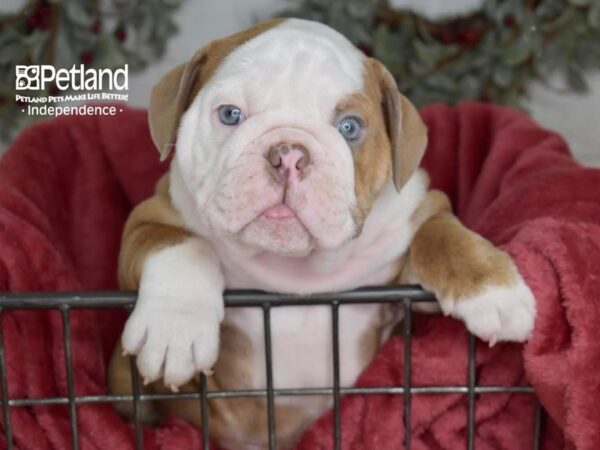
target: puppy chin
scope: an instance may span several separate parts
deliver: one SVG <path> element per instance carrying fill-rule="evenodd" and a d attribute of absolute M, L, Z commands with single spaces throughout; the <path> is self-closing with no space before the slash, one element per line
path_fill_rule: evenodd
<path fill-rule="evenodd" d="M 294 217 L 278 219 L 273 219 L 260 215 L 246 226 L 239 234 L 240 238 L 244 244 L 260 248 L 260 249 L 282 255 L 299 257 L 306 256 L 313 248 L 314 242 L 310 234 L 298 218 Z"/>

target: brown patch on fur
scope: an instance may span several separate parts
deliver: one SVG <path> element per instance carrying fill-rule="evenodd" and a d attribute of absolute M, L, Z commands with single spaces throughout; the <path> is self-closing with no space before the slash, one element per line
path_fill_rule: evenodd
<path fill-rule="evenodd" d="M 261 22 L 252 27 L 221 39 L 213 41 L 203 48 L 200 52 L 204 58 L 202 70 L 193 91 L 194 95 L 200 90 L 201 86 L 205 84 L 214 74 L 223 61 L 232 51 L 266 31 L 279 25 L 287 19 L 277 18 Z"/>
<path fill-rule="evenodd" d="M 209 433 L 222 445 L 229 445 L 233 448 L 240 448 L 251 442 L 260 444 L 267 448 L 268 438 L 267 404 L 265 398 L 242 398 L 210 399 L 209 404 Z M 252 356 L 257 350 L 253 349 L 249 338 L 239 329 L 231 324 L 223 323 L 221 327 L 221 336 L 219 357 L 214 369 L 214 375 L 207 378 L 207 389 L 213 391 L 248 389 L 255 388 L 250 383 L 253 379 L 256 368 Z M 277 438 L 278 448 L 289 448 L 298 437 L 298 433 L 310 423 L 311 418 L 300 408 L 289 405 L 275 404 L 275 420 L 277 428 Z M 164 414 L 175 414 L 201 426 L 201 417 L 198 401 L 174 401 L 170 402 L 160 402 L 159 407 Z M 199 387 L 198 380 L 195 380 L 186 388 L 198 393 Z M 161 384 L 156 383 L 162 391 L 167 389 Z"/>
<path fill-rule="evenodd" d="M 130 358 L 122 355 L 122 346 L 119 342 L 112 354 L 108 370 L 108 379 L 107 377 L 108 390 L 111 394 L 118 395 L 133 395 L 133 391 L 131 381 Z M 151 424 L 155 424 L 159 421 L 160 417 L 153 403 L 145 401 L 140 403 L 141 411 L 141 418 L 144 423 Z M 114 402 L 112 407 L 121 415 L 129 419 L 133 419 L 134 415 L 134 407 L 133 402 L 129 401 L 123 402 Z M 146 387 L 141 387 L 141 393 L 147 393 Z"/>
<path fill-rule="evenodd" d="M 286 19 L 272 19 L 260 23 L 253 27 L 222 39 L 210 42 L 194 54 L 190 61 L 176 67 L 166 74 L 153 88 L 148 113 L 150 129 L 153 140 L 161 155 L 161 160 L 166 158 L 173 144 L 181 116 L 187 110 L 201 88 L 214 74 L 223 61 L 232 51 L 253 38 L 282 23 Z"/>
<path fill-rule="evenodd" d="M 362 221 L 370 211 L 375 199 L 391 175 L 399 190 L 418 167 L 426 142 L 426 130 L 415 109 L 397 90 L 388 72 L 376 60 L 366 59 L 363 92 L 352 94 L 338 105 L 337 112 L 357 113 L 367 124 L 367 135 L 361 145 L 354 150 L 355 188 L 358 205 L 353 214 Z M 418 229 L 408 255 L 399 259 L 396 281 L 404 274 L 412 272 L 424 285 L 440 296 L 471 296 L 488 283 L 504 284 L 515 278 L 511 259 L 484 239 L 469 231 L 452 215 L 447 198 L 441 192 L 431 191 L 412 216 L 412 221 Z M 153 90 L 149 116 L 153 139 L 162 154 L 170 148 L 181 116 L 206 81 L 212 77 L 225 57 L 240 45 L 282 21 L 267 21 L 251 29 L 209 44 L 197 53 L 190 62 L 173 69 Z M 135 208 L 125 227 L 119 266 L 120 283 L 123 289 L 136 289 L 139 285 L 143 263 L 150 254 L 168 245 L 174 245 L 189 237 L 168 196 L 168 177 L 164 177 L 158 185 L 156 195 Z M 250 441 L 267 446 L 267 418 L 265 398 L 230 398 L 209 400 L 209 432 L 222 444 L 236 446 Z M 213 376 L 207 379 L 209 390 L 248 389 L 255 369 L 251 356 L 255 350 L 241 330 L 225 323 L 222 327 L 220 352 Z M 278 445 L 284 447 L 291 445 L 311 419 L 299 406 L 276 404 L 276 417 Z M 164 414 L 176 414 L 200 426 L 200 406 L 198 400 L 170 400 L 155 403 L 156 408 L 144 401 L 143 419 L 155 421 L 157 409 Z M 360 356 L 365 365 L 372 359 L 387 329 L 397 316 L 382 308 L 380 319 L 360 338 Z M 117 394 L 131 394 L 131 384 L 129 359 L 121 356 L 120 345 L 114 353 L 109 370 L 110 391 Z M 160 381 L 144 388 L 144 392 L 168 392 Z M 198 392 L 198 379 L 182 387 L 182 391 Z M 116 409 L 131 417 L 132 411 L 127 403 Z"/>
<path fill-rule="evenodd" d="M 143 263 L 149 255 L 165 247 L 177 244 L 189 237 L 190 233 L 185 230 L 179 215 L 172 206 L 168 192 L 168 174 L 162 177 L 158 182 L 155 195 L 141 203 L 132 211 L 125 225 L 122 237 L 118 269 L 120 288 L 126 290 L 136 290 L 139 286 Z"/>
<path fill-rule="evenodd" d="M 355 171 L 355 192 L 357 199 L 357 209 L 354 213 L 356 223 L 361 223 L 370 211 L 375 199 L 387 180 L 392 176 L 398 191 L 416 170 L 423 154 L 427 140 L 427 131 L 418 113 L 412 104 L 398 92 L 395 82 L 385 67 L 376 60 L 369 58 L 364 62 L 363 91 L 349 95 L 336 106 L 336 115 L 340 117 L 343 113 L 357 115 L 364 121 L 367 131 L 364 141 L 353 151 Z"/>
<path fill-rule="evenodd" d="M 364 121 L 367 132 L 364 140 L 358 147 L 353 150 L 355 177 L 355 192 L 357 200 L 357 206 L 360 212 L 358 218 L 362 221 L 370 211 L 377 195 L 389 178 L 391 171 L 391 152 L 390 141 L 386 130 L 384 114 L 381 107 L 382 95 L 378 81 L 374 77 L 371 71 L 365 69 L 364 80 L 364 92 L 352 94 L 341 101 L 336 108 L 336 112 L 340 115 L 344 113 L 356 115 Z"/>
<path fill-rule="evenodd" d="M 411 216 L 411 223 L 415 229 L 420 228 L 427 220 L 436 215 L 443 212 L 452 212 L 452 208 L 449 200 L 445 193 L 438 190 L 429 190 L 422 201 L 415 210 Z"/>
<path fill-rule="evenodd" d="M 377 86 L 379 90 L 379 95 L 375 97 L 379 102 L 380 107 L 383 112 L 383 118 L 390 144 L 392 162 L 391 166 L 393 180 L 398 192 L 417 169 L 422 158 L 427 145 L 427 129 L 417 110 L 411 102 L 399 92 L 394 78 L 384 65 L 372 58 L 367 58 L 365 62 L 365 90 L 372 98 L 374 90 L 373 86 Z"/>
<path fill-rule="evenodd" d="M 224 447 L 241 448 L 250 442 L 268 447 L 268 428 L 266 399 L 260 397 L 240 398 L 214 398 L 208 401 L 209 435 Z M 219 358 L 214 368 L 214 375 L 207 378 L 207 391 L 250 389 L 254 388 L 249 383 L 253 378 L 255 368 L 251 356 L 255 352 L 249 339 L 240 329 L 224 322 L 221 327 L 221 338 Z M 145 422 L 156 423 L 160 417 L 176 415 L 194 424 L 200 428 L 202 424 L 201 410 L 199 400 L 174 400 L 143 402 L 142 417 Z M 291 405 L 275 405 L 275 415 L 278 448 L 290 448 L 313 418 L 307 415 L 302 408 Z M 109 387 L 111 393 L 123 395 L 132 394 L 129 358 L 121 355 L 119 346 L 113 355 L 109 372 Z M 169 389 L 160 380 L 142 388 L 142 393 L 170 393 Z M 133 408 L 130 401 L 125 403 L 115 403 L 115 407 L 119 413 L 129 418 L 133 417 Z M 180 388 L 180 392 L 200 392 L 199 379 L 197 377 Z"/>
<path fill-rule="evenodd" d="M 378 74 L 382 86 L 388 131 L 391 136 L 393 181 L 397 190 L 401 189 L 418 167 L 426 149 L 428 138 L 426 127 L 414 105 L 398 91 L 395 80 L 389 71 L 379 61 L 371 60 Z"/>
<path fill-rule="evenodd" d="M 123 233 L 119 263 L 119 281 L 122 289 L 136 290 L 139 286 L 144 261 L 153 253 L 167 246 L 176 245 L 189 237 L 190 233 L 185 230 L 179 215 L 172 206 L 168 192 L 168 173 L 158 182 L 155 195 L 137 206 L 129 217 Z M 210 434 L 221 443 L 229 442 L 238 446 L 249 441 L 266 444 L 268 441 L 266 403 L 263 398 L 231 398 L 227 399 L 213 399 L 209 401 L 209 414 Z M 254 367 L 251 358 L 253 351 L 250 341 L 240 330 L 224 322 L 221 327 L 219 358 L 214 368 L 215 374 L 207 379 L 208 390 L 249 389 L 253 386 L 239 384 L 253 378 Z M 144 422 L 155 423 L 167 414 L 175 414 L 200 426 L 201 422 L 199 402 L 195 400 L 167 400 L 158 402 L 142 402 L 142 418 Z M 283 447 L 289 446 L 298 438 L 298 434 L 311 420 L 302 409 L 291 405 L 276 405 L 277 441 Z M 112 355 L 108 372 L 108 386 L 111 393 L 121 395 L 132 395 L 130 358 L 122 356 L 122 349 L 119 344 Z M 133 418 L 133 405 L 129 402 L 115 402 L 114 407 L 122 416 Z M 159 393 L 170 392 L 161 381 L 142 387 L 142 393 Z M 197 379 L 182 387 L 181 391 L 198 392 L 199 386 Z M 237 430 L 237 442 L 233 439 L 232 430 Z"/>
<path fill-rule="evenodd" d="M 410 278 L 417 277 L 425 288 L 434 292 L 438 297 L 458 299 L 472 297 L 488 286 L 513 284 L 516 278 L 515 267 L 509 255 L 466 227 L 450 212 L 449 203 L 444 194 L 432 190 L 414 215 L 413 220 L 423 221 L 416 233 L 409 250 L 409 261 L 406 269 Z"/>
<path fill-rule="evenodd" d="M 125 225 L 122 237 L 118 268 L 119 286 L 124 290 L 137 290 L 139 286 L 144 262 L 153 253 L 163 248 L 178 244 L 188 238 L 191 234 L 185 230 L 179 214 L 174 210 L 168 193 L 169 185 L 169 175 L 165 174 L 156 185 L 155 195 L 136 206 L 131 213 Z M 115 349 L 111 358 L 108 373 L 108 384 L 110 392 L 117 394 L 132 395 L 130 367 L 130 358 L 122 356 L 122 348 L 120 343 Z M 158 417 L 152 405 L 147 402 L 142 402 L 142 416 L 145 422 L 155 422 Z M 123 416 L 132 417 L 133 411 L 131 402 L 115 402 L 114 406 Z"/>

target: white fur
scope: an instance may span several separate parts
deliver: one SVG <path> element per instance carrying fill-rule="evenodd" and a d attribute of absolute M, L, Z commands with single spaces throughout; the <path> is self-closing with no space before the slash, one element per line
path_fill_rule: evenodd
<path fill-rule="evenodd" d="M 360 234 L 357 238 L 333 250 L 316 250 L 302 258 L 292 258 L 258 250 L 230 240 L 222 241 L 218 240 L 215 246 L 224 270 L 228 288 L 251 288 L 286 293 L 305 294 L 353 289 L 362 286 L 384 284 L 396 274 L 398 258 L 407 250 L 414 232 L 410 217 L 425 195 L 428 184 L 427 176 L 421 171 L 417 171 L 411 178 L 399 194 L 391 182 L 386 185 L 375 202 Z"/>
<path fill-rule="evenodd" d="M 218 319 L 222 313 L 223 276 L 218 265 L 222 262 L 227 286 L 301 293 L 351 288 L 366 284 L 381 284 L 393 276 L 395 259 L 405 251 L 412 234 L 408 219 L 426 188 L 422 176 L 415 176 L 400 196 L 388 185 L 356 241 L 351 241 L 364 224 L 356 223 L 351 213 L 356 203 L 352 152 L 333 123 L 337 102 L 362 88 L 364 55 L 340 34 L 321 24 L 290 19 L 234 50 L 196 97 L 181 120 L 175 157 L 171 167 L 170 192 L 174 207 L 180 212 L 188 229 L 210 241 L 218 255 L 218 259 L 208 250 L 195 249 L 199 242 L 188 242 L 156 253 L 144 264 L 138 304 L 127 325 L 123 338 L 124 350 L 138 354 L 138 368 L 149 381 L 161 377 L 161 365 L 165 363 L 165 384 L 176 386 L 189 379 L 194 370 L 209 369 L 216 358 Z M 327 310 L 310 308 L 297 315 L 273 311 L 273 336 L 276 370 L 280 384 L 324 385 L 330 377 L 331 369 L 327 363 L 321 364 L 329 355 Z M 265 169 L 268 147 L 283 141 L 300 142 L 309 150 L 311 159 L 310 173 L 300 182 L 287 184 L 286 198 L 300 220 L 267 222 L 260 213 L 282 200 L 282 187 L 275 184 Z M 262 382 L 263 337 L 261 319 L 242 309 L 226 313 L 251 338 L 257 363 L 257 384 Z M 365 329 L 377 308 L 370 307 L 371 313 L 351 318 L 352 330 L 342 331 L 341 343 L 351 356 L 343 362 L 345 382 L 351 383 L 360 369 L 356 359 L 356 332 Z M 227 127 L 217 121 L 216 108 L 225 103 L 241 107 L 247 119 L 237 127 Z M 303 327 L 312 333 L 309 352 L 288 348 L 296 340 L 285 337 Z M 291 370 L 289 355 L 297 354 L 296 363 L 304 360 L 303 369 Z M 298 321 L 302 316 L 311 318 L 303 325 Z"/>
<path fill-rule="evenodd" d="M 305 255 L 314 249 L 336 248 L 353 237 L 361 225 L 355 222 L 352 212 L 356 204 L 354 188 L 354 168 L 351 150 L 336 128 L 334 122 L 336 105 L 349 94 L 360 91 L 363 83 L 363 55 L 345 38 L 325 25 L 299 20 L 288 20 L 234 49 L 196 97 L 182 118 L 178 136 L 177 149 L 172 169 L 179 172 L 179 196 L 173 192 L 176 207 L 183 212 L 186 225 L 197 233 L 208 238 L 229 239 L 233 236 L 252 246 L 282 254 Z M 302 143 L 309 150 L 311 161 L 310 170 L 302 182 L 289 182 L 285 194 L 287 203 L 296 211 L 297 218 L 275 221 L 265 219 L 260 213 L 282 201 L 285 189 L 274 182 L 267 172 L 265 155 L 269 147 L 282 142 Z M 235 127 L 225 126 L 219 122 L 216 111 L 222 104 L 232 104 L 241 108 L 247 119 Z M 177 203 L 180 196 L 188 196 L 185 207 Z"/>
<path fill-rule="evenodd" d="M 245 252 L 237 246 L 218 244 L 216 250 L 222 261 L 228 287 L 237 288 L 241 287 L 300 294 L 353 289 L 361 286 L 386 284 L 397 274 L 397 260 L 407 249 L 416 230 L 409 219 L 427 191 L 427 177 L 419 170 L 398 194 L 391 183 L 383 190 L 366 221 L 362 232 L 358 238 L 334 251 L 316 252 L 305 258 L 286 258 L 264 252 Z M 275 387 L 322 387 L 331 385 L 333 373 L 332 368 L 331 311 L 329 307 L 316 306 L 272 310 L 273 371 Z M 340 307 L 341 385 L 351 386 L 363 368 L 364 361 L 360 359 L 360 337 L 377 322 L 379 312 L 379 305 L 354 305 Z M 264 388 L 266 380 L 264 369 L 264 338 L 260 310 L 236 308 L 227 311 L 225 320 L 242 329 L 252 342 L 255 373 L 251 385 Z M 317 414 L 324 404 L 321 400 L 310 398 L 306 400 L 282 398 L 281 402 L 300 403 Z"/>
<path fill-rule="evenodd" d="M 523 342 L 527 340 L 533 331 L 535 319 L 535 299 L 532 293 L 521 277 L 517 274 L 517 281 L 511 286 L 488 286 L 480 293 L 469 298 L 454 299 L 450 298 L 439 298 L 439 302 L 443 312 L 461 320 L 465 323 L 470 332 L 493 345 L 498 341 L 510 341 Z"/>
<path fill-rule="evenodd" d="M 239 244 L 234 245 L 217 240 L 212 243 L 219 257 L 199 239 L 190 239 L 181 244 L 161 250 L 149 257 L 144 264 L 137 306 L 127 324 L 122 340 L 124 351 L 138 355 L 138 367 L 143 377 L 150 382 L 164 376 L 166 386 L 176 387 L 188 381 L 196 371 L 208 371 L 216 360 L 218 349 L 218 326 L 223 314 L 222 292 L 224 288 L 250 288 L 299 294 L 352 289 L 360 286 L 384 284 L 396 275 L 398 258 L 407 250 L 415 230 L 409 219 L 427 191 L 427 177 L 418 170 L 399 194 L 389 182 L 377 199 L 359 237 L 336 250 L 317 252 L 305 258 L 282 257 Z M 273 360 L 276 387 L 322 387 L 330 384 L 332 375 L 331 356 L 331 308 L 315 306 L 272 310 Z M 341 384 L 350 386 L 363 368 L 358 339 L 377 319 L 380 310 L 376 304 L 340 308 Z M 225 320 L 241 329 L 252 343 L 255 372 L 253 380 L 244 380 L 256 387 L 263 387 L 266 380 L 264 369 L 264 340 L 261 313 L 253 308 L 235 308 L 225 312 Z M 303 404 L 316 414 L 323 406 L 323 402 L 310 399 Z M 175 170 L 171 175 L 172 193 L 182 194 L 177 188 L 180 178 Z M 178 203 L 185 205 L 189 198 L 178 197 Z M 224 270 L 225 282 L 221 273 L 219 259 Z"/>
<path fill-rule="evenodd" d="M 358 238 L 334 250 L 316 251 L 304 258 L 291 258 L 260 250 L 229 239 L 214 239 L 212 243 L 219 257 L 225 276 L 227 288 L 248 288 L 279 292 L 302 294 L 351 289 L 368 285 L 380 285 L 388 282 L 396 275 L 398 258 L 406 252 L 415 231 L 410 219 L 412 214 L 422 200 L 428 188 L 427 176 L 419 170 L 410 179 L 399 194 L 391 182 L 387 184 L 374 204 Z M 273 363 L 276 387 L 322 387 L 330 384 L 332 375 L 331 355 L 331 313 L 329 308 L 316 306 L 272 310 Z M 342 385 L 351 385 L 363 368 L 360 358 L 359 337 L 378 320 L 379 309 L 376 304 L 340 308 L 340 347 L 344 356 L 341 361 Z M 237 308 L 226 311 L 225 320 L 242 330 L 252 343 L 255 372 L 253 380 L 244 380 L 254 387 L 264 387 L 266 381 L 264 369 L 264 340 L 261 312 L 253 308 Z M 175 204 L 186 207 L 192 200 L 181 187 L 181 175 L 174 166 L 171 173 L 171 193 Z M 302 404 L 316 413 L 322 408 L 323 402 L 311 398 Z"/>
<path fill-rule="evenodd" d="M 270 291 L 301 294 L 352 289 L 361 286 L 387 284 L 397 273 L 397 260 L 408 248 L 415 231 L 411 218 L 429 187 L 426 176 L 418 170 L 398 194 L 390 181 L 379 195 L 364 223 L 357 223 L 351 213 L 356 204 L 353 153 L 333 125 L 336 103 L 362 88 L 363 56 L 345 38 L 324 25 L 291 19 L 253 39 L 232 52 L 183 115 L 170 174 L 170 194 L 174 206 L 181 215 L 186 227 L 199 237 L 160 251 L 145 261 L 137 306 L 126 326 L 122 342 L 125 350 L 138 355 L 138 366 L 142 375 L 151 381 L 164 375 L 166 385 L 176 387 L 189 379 L 196 370 L 209 370 L 217 358 L 219 322 L 223 316 L 222 292 L 224 288 L 252 288 Z M 331 312 L 328 307 L 298 307 L 272 310 L 273 367 L 276 387 L 320 387 L 332 385 Z M 442 299 L 442 309 L 466 321 L 468 328 L 483 338 L 523 340 L 531 330 L 534 312 L 532 295 L 521 280 L 512 288 L 497 287 L 455 304 L 452 299 Z M 286 197 L 299 219 L 269 222 L 260 213 L 282 201 L 282 188 L 267 175 L 265 150 L 283 140 L 302 143 L 311 152 L 311 171 L 303 180 L 288 184 Z M 363 367 L 359 337 L 374 324 L 380 311 L 376 305 L 344 306 L 340 311 L 341 384 L 351 385 Z M 243 381 L 253 388 L 265 387 L 263 325 L 260 310 L 237 308 L 226 311 L 224 320 L 237 326 L 251 340 L 255 371 L 254 379 Z M 240 106 L 248 118 L 235 128 L 219 124 L 214 109 L 223 103 Z M 324 405 L 322 398 L 277 400 L 301 402 L 316 415 Z"/>
<path fill-rule="evenodd" d="M 191 238 L 183 243 L 163 249 L 151 255 L 144 263 L 136 307 L 126 324 L 122 339 L 123 350 L 136 355 L 138 368 L 145 381 L 149 382 L 164 377 L 165 385 L 174 388 L 188 381 L 197 371 L 209 371 L 217 359 L 219 344 L 219 324 L 223 318 L 224 308 L 222 296 L 224 281 L 216 256 L 204 242 L 196 238 Z"/>

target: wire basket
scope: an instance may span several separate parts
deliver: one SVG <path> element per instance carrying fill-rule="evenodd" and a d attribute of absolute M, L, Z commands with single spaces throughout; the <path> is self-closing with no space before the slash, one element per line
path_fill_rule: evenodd
<path fill-rule="evenodd" d="M 468 397 L 466 449 L 474 450 L 476 396 L 486 394 L 512 394 L 535 395 L 532 386 L 477 386 L 475 359 L 475 337 L 470 334 L 468 349 L 468 372 L 465 385 L 431 386 L 413 386 L 411 376 L 412 304 L 422 302 L 434 302 L 436 297 L 416 286 L 395 286 L 366 288 L 340 293 L 323 294 L 306 297 L 289 296 L 253 291 L 229 291 L 225 293 L 225 308 L 253 307 L 261 309 L 263 314 L 266 376 L 266 389 L 207 391 L 205 375 L 201 374 L 199 392 L 189 392 L 150 394 L 141 393 L 140 379 L 136 369 L 135 357 L 131 357 L 132 395 L 75 395 L 71 345 L 70 314 L 72 309 L 124 308 L 131 312 L 135 304 L 137 294 L 122 292 L 40 293 L 0 295 L 0 311 L 43 309 L 60 311 L 63 327 L 63 338 L 67 379 L 67 397 L 26 398 L 9 398 L 8 391 L 3 336 L 0 332 L 0 391 L 2 395 L 2 413 L 7 449 L 11 450 L 14 446 L 11 429 L 11 407 L 41 405 L 68 405 L 70 413 L 70 427 L 73 450 L 78 450 L 79 444 L 76 405 L 94 403 L 133 402 L 135 437 L 135 449 L 144 449 L 143 441 L 140 402 L 169 399 L 197 399 L 201 413 L 203 433 L 203 449 L 209 450 L 208 415 L 208 400 L 215 398 L 262 397 L 267 399 L 269 449 L 275 449 L 277 430 L 274 411 L 275 396 L 288 396 L 329 395 L 333 400 L 333 443 L 336 450 L 341 449 L 340 399 L 342 395 L 374 395 L 387 394 L 403 396 L 404 420 L 404 447 L 410 450 L 411 434 L 411 400 L 413 395 L 430 394 L 464 394 Z M 403 383 L 398 386 L 370 387 L 340 387 L 339 320 L 339 309 L 342 304 L 374 304 L 395 303 L 404 310 L 404 318 L 401 325 L 405 341 Z M 271 330 L 271 308 L 284 308 L 288 306 L 307 306 L 324 305 L 331 307 L 332 331 L 333 378 L 331 387 L 317 388 L 275 389 L 273 385 Z M 536 399 L 532 449 L 539 449 L 543 411 Z"/>

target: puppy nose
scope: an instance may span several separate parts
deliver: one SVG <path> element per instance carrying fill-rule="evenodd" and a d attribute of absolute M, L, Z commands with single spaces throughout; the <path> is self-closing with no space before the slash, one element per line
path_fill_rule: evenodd
<path fill-rule="evenodd" d="M 279 143 L 270 147 L 267 154 L 267 159 L 272 167 L 277 169 L 278 173 L 287 173 L 290 175 L 295 175 L 300 176 L 308 165 L 310 164 L 310 156 L 308 150 L 302 144 L 296 143 Z"/>

